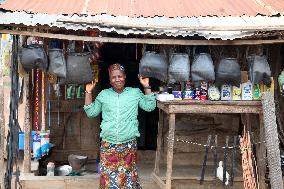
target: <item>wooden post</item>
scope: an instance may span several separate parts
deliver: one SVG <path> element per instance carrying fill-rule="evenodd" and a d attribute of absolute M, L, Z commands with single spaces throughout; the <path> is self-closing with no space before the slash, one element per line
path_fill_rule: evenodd
<path fill-rule="evenodd" d="M 257 162 L 258 170 L 259 184 L 259 188 L 261 189 L 265 189 L 266 187 L 265 181 L 266 165 L 266 147 L 264 141 L 265 141 L 264 128 L 263 117 L 262 113 L 260 114 L 259 115 L 259 141 L 261 142 L 258 147 L 257 150 Z"/>
<path fill-rule="evenodd" d="M 0 133 L 1 131 L 0 138 L 0 171 L 0 185 L 1 189 L 4 189 L 4 175 L 5 177 L 4 170 L 4 163 L 5 149 L 4 145 L 5 129 L 4 109 L 4 97 L 3 72 L 3 62 L 1 56 L 0 58 Z M 1 43 L 1 39 L 0 41 Z"/>
<path fill-rule="evenodd" d="M 168 143 L 167 160 L 167 164 L 166 181 L 166 189 L 171 189 L 171 180 L 172 174 L 173 152 L 174 144 L 175 126 L 175 115 L 176 114 L 173 113 L 169 114 L 169 126 Z"/>
<path fill-rule="evenodd" d="M 159 171 L 160 165 L 161 153 L 162 141 L 163 133 L 162 133 L 164 125 L 163 123 L 164 119 L 164 114 L 163 110 L 159 109 L 159 119 L 158 128 L 157 145 L 156 153 L 155 164 L 154 173 L 157 175 L 159 175 L 160 169 Z"/>
<path fill-rule="evenodd" d="M 25 109 L 24 128 L 24 155 L 23 168 L 23 172 L 26 173 L 30 173 L 31 171 L 31 147 L 30 149 L 31 143 L 31 129 L 30 110 L 30 97 L 29 92 L 30 94 L 29 87 L 29 77 L 28 75 L 24 77 L 24 84 L 25 100 L 26 106 L 25 104 Z"/>

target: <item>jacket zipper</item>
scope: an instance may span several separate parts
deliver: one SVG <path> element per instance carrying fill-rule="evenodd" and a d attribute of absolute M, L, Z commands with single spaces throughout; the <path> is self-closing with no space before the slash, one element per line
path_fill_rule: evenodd
<path fill-rule="evenodd" d="M 116 142 L 118 142 L 118 135 L 119 121 L 119 104 L 120 106 L 119 101 L 119 95 L 118 93 L 117 106 L 116 117 L 117 121 L 116 128 Z"/>

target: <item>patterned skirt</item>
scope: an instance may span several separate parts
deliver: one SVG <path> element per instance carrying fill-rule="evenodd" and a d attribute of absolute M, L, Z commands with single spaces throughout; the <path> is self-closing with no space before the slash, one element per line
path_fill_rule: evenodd
<path fill-rule="evenodd" d="M 136 165 L 137 157 L 137 144 L 136 139 L 128 142 L 120 144 L 114 144 L 104 141 L 101 142 L 100 161 L 100 189 L 141 189 L 138 176 L 137 169 L 137 163 Z"/>

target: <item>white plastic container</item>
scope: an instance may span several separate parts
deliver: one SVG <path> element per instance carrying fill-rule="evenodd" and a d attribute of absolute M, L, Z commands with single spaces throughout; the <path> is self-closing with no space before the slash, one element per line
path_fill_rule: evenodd
<path fill-rule="evenodd" d="M 49 162 L 47 165 L 47 175 L 45 176 L 54 176 L 54 174 L 55 164 L 53 162 Z"/>
<path fill-rule="evenodd" d="M 251 82 L 249 81 L 247 82 L 242 84 L 242 100 L 252 100 L 253 98 L 253 87 Z"/>
<path fill-rule="evenodd" d="M 232 99 L 232 86 L 230 85 L 225 84 L 221 86 L 221 100 L 225 100 L 227 101 Z"/>
<path fill-rule="evenodd" d="M 240 85 L 240 87 L 236 86 L 233 86 L 232 89 L 232 100 L 242 100 L 242 89 Z"/>

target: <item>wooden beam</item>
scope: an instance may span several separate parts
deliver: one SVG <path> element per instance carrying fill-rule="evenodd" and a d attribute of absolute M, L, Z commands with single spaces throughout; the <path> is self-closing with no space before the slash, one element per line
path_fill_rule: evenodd
<path fill-rule="evenodd" d="M 194 181 L 192 180 L 200 181 L 200 176 L 172 176 L 172 180 L 183 180 Z M 204 181 L 213 181 L 216 179 L 212 176 L 210 176 L 206 175 L 204 179 Z M 234 182 L 243 182 L 243 177 L 239 177 L 241 176 L 237 177 L 234 177 Z M 160 177 L 161 180 L 164 181 L 166 180 L 166 177 Z M 218 181 L 222 182 L 221 180 Z"/>
<path fill-rule="evenodd" d="M 262 112 L 262 106 L 260 101 L 179 101 L 181 102 L 172 101 L 164 102 L 158 101 L 157 106 L 157 107 L 161 109 L 167 113 L 257 113 L 257 114 Z"/>
<path fill-rule="evenodd" d="M 30 99 L 29 80 L 29 75 L 25 75 L 24 78 L 24 86 L 25 102 L 25 106 L 24 129 L 24 155 L 23 168 L 23 172 L 26 173 L 30 173 L 31 171 L 31 130 L 32 124 L 31 126 L 30 107 Z"/>
<path fill-rule="evenodd" d="M 166 180 L 166 185 L 165 189 L 171 189 L 172 178 L 173 160 L 174 141 L 175 131 L 175 114 L 173 113 L 171 114 L 169 114 L 169 125 L 168 142 L 167 159 L 167 163 Z"/>
<path fill-rule="evenodd" d="M 5 174 L 4 167 L 5 146 L 4 147 L 5 130 L 5 126 L 4 109 L 4 87 L 3 74 L 4 60 L 3 62 L 1 56 L 0 59 L 0 133 L 0 170 L 2 170 L 0 173 L 0 185 L 1 189 L 4 189 L 4 178 Z M 0 44 L 1 42 L 1 36 L 0 38 Z"/>
<path fill-rule="evenodd" d="M 152 178 L 154 182 L 158 185 L 160 189 L 163 189 L 167 186 L 165 184 L 160 177 L 159 177 L 154 173 L 152 173 Z"/>
<path fill-rule="evenodd" d="M 168 45 L 250 45 L 269 44 L 273 44 L 284 43 L 284 39 L 262 40 L 200 40 L 178 39 L 158 39 L 126 38 L 104 37 L 99 37 L 83 36 L 73 35 L 59 34 L 45 33 L 29 31 L 9 30 L 0 30 L 0 33 L 12 34 L 16 35 L 33 36 L 47 38 L 61 39 L 64 40 L 87 41 L 94 41 L 106 43 L 110 43 L 139 44 L 145 44 Z"/>
<path fill-rule="evenodd" d="M 266 146 L 264 142 L 263 144 L 263 141 L 265 141 L 265 130 L 264 126 L 263 113 L 259 114 L 259 141 L 261 141 L 262 143 L 260 143 L 256 150 L 257 150 L 257 162 L 258 172 L 259 188 L 262 189 L 266 189 L 265 177 L 266 171 Z"/>
<path fill-rule="evenodd" d="M 159 116 L 158 129 L 157 144 L 156 155 L 155 162 L 154 173 L 157 175 L 161 174 L 160 173 L 160 163 L 161 157 L 162 145 L 162 141 L 163 133 L 162 133 L 164 125 L 163 122 L 164 124 L 164 113 L 160 108 L 159 111 Z"/>

